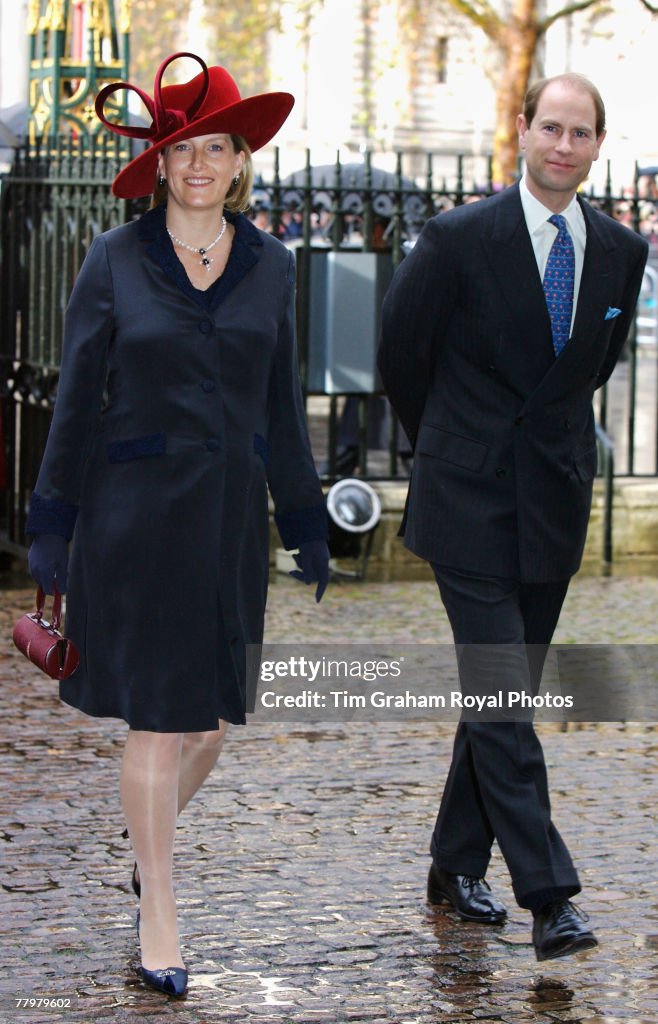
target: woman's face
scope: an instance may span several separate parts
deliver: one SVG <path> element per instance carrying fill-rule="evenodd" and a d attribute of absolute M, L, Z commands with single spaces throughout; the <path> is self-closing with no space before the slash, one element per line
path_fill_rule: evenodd
<path fill-rule="evenodd" d="M 236 153 L 229 135 L 217 134 L 195 137 L 172 144 L 158 156 L 158 172 L 167 179 L 168 200 L 185 209 L 212 209 L 221 207 L 234 177 L 240 173 L 244 160 L 244 152 Z"/>

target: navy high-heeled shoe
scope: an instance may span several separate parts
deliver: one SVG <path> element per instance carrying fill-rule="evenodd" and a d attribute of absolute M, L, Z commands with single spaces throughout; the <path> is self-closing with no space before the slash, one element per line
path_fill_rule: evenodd
<path fill-rule="evenodd" d="M 131 884 L 133 891 L 139 900 L 141 897 L 141 883 L 138 877 L 137 878 L 138 866 L 135 861 L 133 868 L 131 879 Z"/>
<path fill-rule="evenodd" d="M 134 862 L 131 880 L 131 886 L 138 899 L 141 898 L 141 883 L 137 876 L 138 868 L 137 862 Z M 129 833 L 127 827 L 122 833 L 122 839 L 129 839 Z"/>
<path fill-rule="evenodd" d="M 171 996 L 178 997 L 182 997 L 186 993 L 188 985 L 188 973 L 186 969 L 173 967 L 152 971 L 148 970 L 143 967 L 141 969 L 142 979 L 147 986 Z"/>

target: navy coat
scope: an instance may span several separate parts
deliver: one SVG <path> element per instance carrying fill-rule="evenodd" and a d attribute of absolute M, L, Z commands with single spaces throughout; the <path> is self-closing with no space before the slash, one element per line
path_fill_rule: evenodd
<path fill-rule="evenodd" d="M 236 231 L 227 269 L 208 294 L 193 289 L 166 235 L 162 208 L 94 239 L 73 289 L 67 313 L 60 383 L 50 434 L 31 505 L 27 532 L 74 535 L 67 599 L 67 631 L 82 651 L 80 668 L 61 688 L 62 699 L 90 714 L 123 717 L 133 728 L 160 731 L 199 731 L 217 728 L 217 720 L 245 721 L 245 645 L 262 641 L 268 572 L 268 485 L 274 502 L 277 525 L 286 549 L 326 535 L 326 508 L 308 442 L 294 340 L 294 262 L 289 250 L 241 216 L 232 218 Z"/>
<path fill-rule="evenodd" d="M 578 569 L 584 546 L 597 459 L 592 397 L 611 374 L 632 322 L 647 254 L 647 242 L 579 199 L 586 223 L 586 249 L 572 338 L 556 359 L 553 351 L 550 320 L 517 184 L 491 198 L 441 214 L 427 223 L 414 249 L 397 270 L 385 299 L 379 367 L 386 392 L 416 450 L 403 532 L 406 546 L 428 561 L 472 573 L 535 582 L 566 579 Z"/>

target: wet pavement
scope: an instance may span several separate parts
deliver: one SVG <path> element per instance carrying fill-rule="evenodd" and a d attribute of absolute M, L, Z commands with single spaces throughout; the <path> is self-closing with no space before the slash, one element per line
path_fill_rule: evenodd
<path fill-rule="evenodd" d="M 205 788 L 181 818 L 175 855 L 184 952 L 192 976 L 188 997 L 177 1002 L 144 990 L 137 976 L 136 901 L 130 890 L 131 857 L 118 800 L 119 761 L 125 725 L 86 718 L 57 703 L 55 687 L 10 646 L 11 623 L 31 604 L 32 591 L 23 581 L 5 581 L 0 615 L 3 730 L 1 768 L 3 785 L 1 1022 L 179 1022 L 205 1024 L 457 1024 L 481 1021 L 539 1024 L 654 1024 L 658 1019 L 658 893 L 656 875 L 658 729 L 650 723 L 541 727 L 550 776 L 555 819 L 569 844 L 585 887 L 577 902 L 588 913 L 601 945 L 587 955 L 537 964 L 530 941 L 530 916 L 515 906 L 504 864 L 496 852 L 488 878 L 511 912 L 502 929 L 465 924 L 424 902 L 429 836 L 449 760 L 453 725 L 433 722 L 261 724 L 231 729 L 221 760 Z M 334 583 L 318 608 L 304 587 L 278 576 L 270 590 L 267 639 L 283 643 L 363 643 L 380 639 L 431 644 L 450 637 L 433 583 Z M 582 578 L 572 584 L 556 639 L 562 643 L 657 643 L 658 578 Z M 19 1000 L 56 1000 L 49 1006 L 18 1008 Z"/>

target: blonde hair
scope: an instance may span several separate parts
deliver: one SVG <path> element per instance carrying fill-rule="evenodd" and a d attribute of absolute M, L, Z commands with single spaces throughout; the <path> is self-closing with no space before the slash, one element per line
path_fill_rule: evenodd
<path fill-rule="evenodd" d="M 245 212 L 250 207 L 254 175 L 251 151 L 247 142 L 242 136 L 231 134 L 231 139 L 235 153 L 244 152 L 244 160 L 237 184 L 231 184 L 225 200 L 225 205 L 228 210 L 235 213 Z"/>
<path fill-rule="evenodd" d="M 251 199 L 254 175 L 251 151 L 245 139 L 241 135 L 231 134 L 230 137 L 235 153 L 244 152 L 244 160 L 237 184 L 231 183 L 224 202 L 225 209 L 233 213 L 240 213 L 245 211 L 249 208 Z M 160 182 L 160 175 L 159 170 L 156 175 L 150 206 L 152 209 L 167 202 L 167 186 L 166 181 Z"/>

